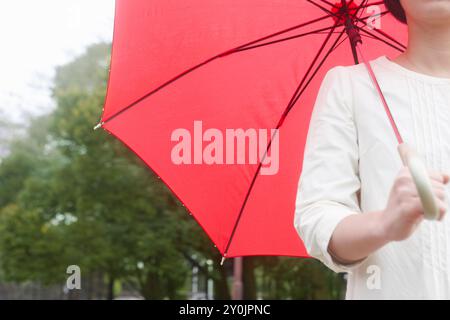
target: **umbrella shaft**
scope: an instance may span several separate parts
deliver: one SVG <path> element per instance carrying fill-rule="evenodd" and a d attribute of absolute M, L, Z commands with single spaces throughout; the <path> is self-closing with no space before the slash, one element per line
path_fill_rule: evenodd
<path fill-rule="evenodd" d="M 397 140 L 399 144 L 403 144 L 403 139 L 399 131 L 389 107 L 387 102 L 383 93 L 373 70 L 369 62 L 365 58 L 361 48 L 362 43 L 362 38 L 359 31 L 353 22 L 346 0 L 341 0 L 342 4 L 343 15 L 345 18 L 345 24 L 346 32 L 349 38 L 350 43 L 355 64 L 359 64 L 358 52 L 366 67 L 370 77 L 375 87 L 384 107 L 385 111 L 387 115 L 391 126 L 395 134 Z"/>
<path fill-rule="evenodd" d="M 233 264 L 233 286 L 232 299 L 235 300 L 242 300 L 243 298 L 243 281 L 242 277 L 243 273 L 243 258 L 241 257 L 237 257 L 233 259 L 234 266 Z"/>
<path fill-rule="evenodd" d="M 346 32 L 349 38 L 350 43 L 355 64 L 359 64 L 359 60 L 358 56 L 357 47 L 358 44 L 362 43 L 362 39 L 360 34 L 353 22 L 353 20 L 347 4 L 346 0 L 342 0 L 342 14 L 345 20 L 345 26 Z"/>
<path fill-rule="evenodd" d="M 389 120 L 389 121 L 399 145 L 404 142 L 391 112 L 389 106 L 378 81 L 371 65 L 369 61 L 365 57 L 363 53 L 361 48 L 361 44 L 358 44 L 356 47 L 366 67 L 370 77 L 377 91 Z"/>

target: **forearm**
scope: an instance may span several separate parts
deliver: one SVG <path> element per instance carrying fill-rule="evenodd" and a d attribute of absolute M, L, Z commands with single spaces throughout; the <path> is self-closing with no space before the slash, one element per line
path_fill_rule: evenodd
<path fill-rule="evenodd" d="M 339 263 L 348 264 L 364 259 L 369 255 L 389 242 L 384 232 L 382 216 L 382 212 L 378 211 L 368 213 L 351 215 L 343 219 L 336 227 L 331 238 L 328 246 L 328 250 L 331 256 Z"/>

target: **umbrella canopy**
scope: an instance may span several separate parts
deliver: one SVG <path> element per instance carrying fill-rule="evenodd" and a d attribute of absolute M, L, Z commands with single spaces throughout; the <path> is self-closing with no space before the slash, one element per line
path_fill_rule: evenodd
<path fill-rule="evenodd" d="M 355 63 L 345 26 L 349 18 L 361 33 L 365 55 L 369 59 L 402 51 L 406 42 L 406 28 L 389 15 L 382 1 L 348 1 L 248 0 L 117 0 L 111 66 L 107 96 L 100 125 L 136 153 L 167 185 L 192 214 L 224 257 L 255 255 L 307 256 L 307 252 L 293 225 L 297 187 L 302 166 L 303 152 L 311 113 L 318 89 L 325 72 L 337 65 L 350 65 Z"/>

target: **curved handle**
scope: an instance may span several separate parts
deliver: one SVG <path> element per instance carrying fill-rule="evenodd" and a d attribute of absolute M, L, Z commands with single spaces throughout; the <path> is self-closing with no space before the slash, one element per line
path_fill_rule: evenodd
<path fill-rule="evenodd" d="M 424 218 L 428 220 L 437 220 L 439 217 L 439 210 L 432 187 L 428 172 L 422 160 L 416 152 L 410 147 L 407 144 L 403 143 L 397 147 L 404 165 L 408 167 L 410 171 L 413 180 L 416 186 L 424 211 Z"/>

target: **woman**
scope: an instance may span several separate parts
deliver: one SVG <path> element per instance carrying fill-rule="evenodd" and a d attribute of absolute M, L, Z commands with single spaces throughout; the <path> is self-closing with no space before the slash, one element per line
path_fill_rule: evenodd
<path fill-rule="evenodd" d="M 430 177 L 441 214 L 440 222 L 424 220 L 422 207 L 414 184 L 407 168 L 403 167 L 397 151 L 397 142 L 386 115 L 364 65 L 333 68 L 326 76 L 321 87 L 311 121 L 305 152 L 296 205 L 295 226 L 311 256 L 316 257 L 336 272 L 348 272 L 346 299 L 450 299 L 450 220 L 445 218 L 448 202 L 447 198 L 450 167 L 450 0 L 385 0 L 387 6 L 397 18 L 408 25 L 409 35 L 408 50 L 392 61 L 383 56 L 371 62 L 403 139 L 420 154 L 430 170 Z"/>

